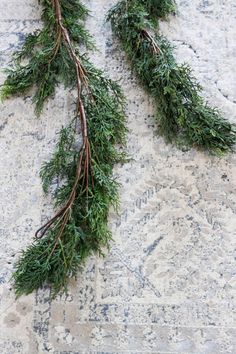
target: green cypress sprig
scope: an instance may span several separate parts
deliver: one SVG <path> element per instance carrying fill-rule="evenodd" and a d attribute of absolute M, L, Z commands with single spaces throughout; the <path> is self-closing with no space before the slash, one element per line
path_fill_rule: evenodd
<path fill-rule="evenodd" d="M 156 115 L 160 133 L 165 137 L 168 142 L 175 142 L 178 146 L 185 147 L 197 147 L 208 151 L 213 154 L 220 155 L 232 150 L 236 140 L 236 131 L 235 127 L 222 117 L 218 110 L 209 106 L 201 96 L 202 88 L 192 74 L 190 67 L 186 64 L 178 65 L 173 54 L 173 48 L 165 37 L 158 32 L 156 34 L 156 26 L 159 19 L 164 19 L 171 13 L 176 12 L 176 7 L 173 0 L 150 0 L 146 1 L 138 0 L 125 0 L 118 3 L 109 13 L 108 18 L 111 22 L 113 31 L 120 40 L 123 47 L 126 52 L 134 70 L 147 90 L 154 98 L 156 103 L 157 111 Z"/>
<path fill-rule="evenodd" d="M 118 85 L 114 82 L 104 77 L 102 71 L 95 68 L 90 62 L 86 54 L 80 54 L 79 45 L 83 44 L 91 49 L 91 39 L 84 27 L 84 23 L 88 10 L 77 0 L 41 0 L 44 28 L 28 36 L 21 50 L 14 54 L 14 63 L 1 90 L 3 99 L 11 95 L 24 93 L 34 85 L 36 91 L 33 99 L 36 105 L 36 114 L 40 113 L 47 98 L 52 96 L 58 83 L 62 83 L 67 87 L 76 89 L 77 95 L 75 112 L 69 124 L 61 129 L 56 149 L 50 161 L 43 164 L 41 171 L 44 192 L 49 193 L 51 189 L 57 211 L 54 217 L 37 230 L 34 241 L 22 254 L 17 264 L 13 276 L 16 295 L 27 294 L 40 287 L 46 282 L 51 285 L 53 296 L 66 288 L 69 277 L 74 276 L 81 267 L 85 259 L 94 252 L 102 255 L 103 247 L 108 247 L 112 235 L 107 226 L 109 207 L 118 207 L 118 183 L 112 173 L 114 164 L 125 161 L 125 154 L 119 149 L 125 144 L 125 132 L 124 98 Z"/>

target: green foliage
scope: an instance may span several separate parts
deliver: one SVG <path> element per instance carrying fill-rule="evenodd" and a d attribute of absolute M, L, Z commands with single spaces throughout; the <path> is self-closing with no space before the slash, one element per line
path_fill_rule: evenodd
<path fill-rule="evenodd" d="M 118 189 L 119 185 L 113 175 L 113 167 L 116 163 L 125 161 L 125 155 L 120 149 L 125 143 L 125 137 L 126 131 L 124 109 L 124 98 L 118 85 L 104 76 L 101 70 L 96 69 L 85 54 L 80 54 L 78 45 L 82 44 L 91 47 L 90 37 L 84 28 L 84 21 L 88 13 L 85 7 L 77 0 L 62 0 L 58 1 L 61 11 L 63 25 L 66 29 L 69 36 L 69 43 L 56 23 L 55 11 L 50 0 L 41 0 L 44 28 L 28 36 L 21 50 L 14 54 L 14 67 L 8 71 L 8 76 L 2 89 L 2 97 L 5 98 L 13 94 L 21 94 L 34 86 L 36 91 L 33 99 L 36 105 L 36 112 L 40 113 L 47 98 L 52 96 L 59 81 L 69 88 L 77 88 L 78 95 L 74 115 L 69 124 L 61 129 L 56 147 L 51 159 L 43 164 L 40 173 L 45 193 L 52 193 L 55 207 L 58 211 L 55 216 L 38 230 L 34 242 L 24 251 L 16 264 L 15 271 L 13 275 L 15 291 L 17 295 L 27 294 L 40 287 L 46 282 L 51 285 L 52 297 L 61 291 L 66 290 L 68 278 L 75 276 L 88 256 L 95 252 L 102 255 L 104 247 L 108 247 L 112 232 L 107 227 L 109 208 L 118 206 Z M 79 75 L 76 67 L 78 61 L 80 66 Z M 85 135 L 85 123 L 87 127 L 88 139 Z M 81 113 L 84 109 L 85 121 Z M 80 82 L 78 87 L 78 77 Z"/>
<path fill-rule="evenodd" d="M 158 18 L 165 18 L 170 14 L 171 14 L 175 13 L 176 9 L 176 6 L 175 1 L 171 0 L 141 0 L 140 2 L 145 8 L 149 15 L 154 21 Z"/>
<path fill-rule="evenodd" d="M 69 124 L 61 129 L 57 145 L 50 161 L 43 163 L 41 174 L 44 192 L 53 194 L 54 205 L 57 210 L 56 215 L 37 231 L 35 240 L 22 254 L 16 265 L 14 276 L 14 287 L 17 295 L 27 294 L 47 283 L 51 285 L 53 296 L 67 288 L 68 278 L 76 275 L 89 255 L 93 253 L 103 254 L 103 248 L 108 246 L 111 239 L 111 233 L 107 226 L 109 207 L 118 208 L 118 191 L 119 185 L 112 173 L 115 164 L 125 162 L 126 157 L 121 148 L 125 143 L 125 133 L 124 98 L 118 85 L 114 82 L 104 77 L 103 73 L 91 64 L 86 54 L 81 54 L 79 47 L 93 49 L 93 43 L 83 24 L 89 12 L 79 0 L 41 0 L 43 28 L 27 36 L 23 47 L 14 55 L 13 62 L 1 91 L 2 99 L 17 94 L 23 94 L 33 87 L 35 88 L 34 100 L 37 114 L 41 112 L 46 99 L 54 94 L 56 86 L 61 83 L 70 89 L 76 88 L 78 95 L 74 114 Z M 171 0 L 121 1 L 109 14 L 114 32 L 118 35 L 129 58 L 142 83 L 155 99 L 158 111 L 157 115 L 160 131 L 168 141 L 173 141 L 182 146 L 197 146 L 219 155 L 232 149 L 235 139 L 235 130 L 217 111 L 205 104 L 201 96 L 201 88 L 187 65 L 178 65 L 173 55 L 171 46 L 165 38 L 159 34 L 153 36 L 149 33 L 155 31 L 156 19 L 163 18 L 175 11 L 175 3 Z"/>
<path fill-rule="evenodd" d="M 42 17 L 45 25 L 41 31 L 36 31 L 26 37 L 23 47 L 13 55 L 12 67 L 6 70 L 8 76 L 1 90 L 1 98 L 5 99 L 12 95 L 23 94 L 32 87 L 36 88 L 33 101 L 36 105 L 35 111 L 38 116 L 41 112 L 45 100 L 54 94 L 56 85 L 61 82 L 67 87 L 76 83 L 75 69 L 67 50 L 65 43 L 61 39 L 61 35 L 57 28 L 55 16 L 51 1 L 41 1 L 42 5 Z M 63 23 L 66 28 L 75 47 L 82 44 L 86 47 L 90 49 L 94 48 L 91 38 L 84 26 L 84 21 L 88 13 L 87 9 L 77 0 L 60 0 Z"/>
<path fill-rule="evenodd" d="M 66 225 L 62 239 L 58 243 L 52 257 L 51 253 L 55 240 L 55 234 L 59 229 L 59 224 L 43 238 L 34 242 L 27 250 L 22 252 L 22 256 L 16 265 L 16 270 L 13 276 L 15 283 L 14 285 L 17 297 L 23 294 L 28 294 L 40 287 L 47 281 L 48 283 L 53 285 L 52 290 L 52 295 L 56 295 L 60 291 L 62 287 L 66 287 L 68 277 L 75 276 L 78 269 L 81 266 L 84 259 L 89 253 L 89 251 L 84 240 L 84 236 L 81 230 L 71 223 Z"/>
<path fill-rule="evenodd" d="M 109 209 L 112 205 L 116 209 L 118 205 L 118 184 L 114 177 L 112 172 L 114 164 L 124 161 L 125 155 L 116 148 L 116 144 L 123 144 L 126 131 L 125 124 L 125 117 L 123 111 L 123 98 L 118 86 L 113 82 L 103 77 L 101 72 L 90 65 L 90 71 L 88 75 L 89 83 L 93 97 L 93 102 L 86 97 L 83 99 L 87 101 L 85 107 L 88 119 L 89 135 L 91 143 L 92 166 L 89 176 L 89 189 L 87 197 L 83 185 L 84 174 L 82 174 L 76 191 L 76 199 L 70 211 L 70 216 L 62 236 L 56 246 L 54 252 L 55 241 L 63 223 L 63 216 L 57 219 L 44 238 L 38 239 L 24 251 L 22 256 L 16 265 L 16 270 L 14 274 L 16 294 L 30 293 L 35 289 L 43 285 L 45 281 L 51 285 L 53 296 L 66 287 L 68 278 L 75 275 L 82 265 L 87 256 L 94 252 L 103 253 L 102 247 L 108 247 L 111 235 L 107 225 Z M 75 178 L 76 164 L 80 152 L 76 147 L 76 136 L 73 132 L 75 122 L 73 121 L 69 126 L 61 130 L 58 144 L 51 160 L 42 166 L 41 175 L 45 192 L 48 192 L 50 186 L 55 184 L 59 181 L 63 182 L 54 190 L 54 198 L 55 206 L 65 205 L 72 190 Z"/>
<path fill-rule="evenodd" d="M 197 81 L 192 75 L 191 70 L 188 65 L 178 65 L 173 55 L 173 49 L 165 37 L 159 34 L 151 35 L 155 27 L 154 17 L 163 18 L 175 10 L 175 5 L 172 0 L 152 0 L 146 1 L 130 0 L 119 2 L 110 12 L 108 17 L 111 21 L 113 30 L 120 40 L 140 80 L 148 91 L 155 98 L 157 109 L 157 119 L 160 133 L 165 136 L 168 142 L 175 142 L 179 146 L 191 147 L 192 146 L 207 150 L 211 153 L 221 155 L 226 152 L 232 150 L 236 140 L 236 132 L 235 127 L 225 120 L 217 110 L 208 106 L 201 97 L 202 89 Z"/>

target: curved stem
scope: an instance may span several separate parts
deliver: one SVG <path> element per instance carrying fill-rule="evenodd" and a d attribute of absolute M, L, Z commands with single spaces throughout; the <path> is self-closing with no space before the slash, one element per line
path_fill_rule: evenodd
<path fill-rule="evenodd" d="M 146 29 L 142 29 L 141 32 L 145 39 L 146 38 L 148 40 L 151 45 L 153 52 L 156 54 L 162 53 L 161 49 L 160 49 L 155 40 L 152 36 Z"/>
<path fill-rule="evenodd" d="M 64 207 L 59 210 L 54 217 L 37 230 L 34 237 L 41 238 L 49 230 L 59 217 L 62 217 L 62 224 L 58 233 L 52 250 L 50 256 L 54 253 L 55 249 L 68 221 L 70 216 L 70 212 L 76 197 L 77 189 L 81 176 L 82 168 L 84 171 L 84 178 L 82 184 L 82 188 L 85 181 L 86 195 L 88 199 L 89 179 L 89 173 L 91 162 L 91 151 L 88 136 L 87 120 L 83 102 L 81 97 L 82 85 L 87 86 L 87 80 L 86 73 L 72 45 L 68 31 L 63 24 L 59 0 L 52 0 L 52 4 L 55 10 L 55 14 L 59 33 L 55 46 L 55 54 L 58 49 L 61 42 L 58 45 L 58 41 L 63 39 L 66 45 L 69 54 L 74 64 L 76 71 L 77 95 L 77 102 L 76 117 L 79 117 L 81 125 L 83 141 L 76 169 L 76 177 L 68 200 Z"/>

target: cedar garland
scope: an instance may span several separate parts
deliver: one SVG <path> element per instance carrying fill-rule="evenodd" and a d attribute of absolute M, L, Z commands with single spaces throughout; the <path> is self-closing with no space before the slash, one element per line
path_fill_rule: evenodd
<path fill-rule="evenodd" d="M 118 184 L 112 174 L 114 164 L 125 161 L 126 155 L 117 147 L 125 145 L 125 133 L 124 98 L 118 85 L 114 82 L 104 77 L 102 72 L 90 63 L 86 53 L 81 54 L 79 48 L 81 44 L 88 49 L 94 49 L 89 33 L 83 28 L 88 11 L 79 0 L 41 0 L 43 29 L 27 36 L 22 49 L 15 53 L 12 67 L 8 71 L 8 75 L 0 93 L 3 99 L 16 94 L 23 94 L 35 86 L 34 102 L 37 116 L 42 112 L 44 101 L 53 95 L 58 84 L 63 83 L 68 89 L 75 88 L 76 96 L 75 112 L 69 124 L 61 129 L 56 149 L 50 161 L 43 164 L 41 174 L 44 192 L 52 192 L 55 208 L 59 209 L 53 217 L 36 231 L 34 242 L 23 252 L 14 272 L 14 286 L 17 296 L 30 293 L 45 283 L 51 284 L 52 296 L 66 289 L 69 277 L 75 276 L 86 258 L 94 252 L 101 254 L 104 246 L 108 247 L 111 235 L 107 225 L 109 208 L 118 206 Z M 210 107 L 205 103 L 200 95 L 202 90 L 187 65 L 178 65 L 174 58 L 171 46 L 165 37 L 155 31 L 158 21 L 176 10 L 174 0 L 122 0 L 109 12 L 113 30 L 120 40 L 137 74 L 149 93 L 154 96 L 157 107 L 157 118 L 160 130 L 167 140 L 181 146 L 193 146 L 205 149 L 214 154 L 220 155 L 233 149 L 236 139 L 235 128 L 220 115 L 217 110 Z"/>
<path fill-rule="evenodd" d="M 125 161 L 125 155 L 120 148 L 125 144 L 125 132 L 124 99 L 119 87 L 116 83 L 104 77 L 102 72 L 94 67 L 89 61 L 86 54 L 81 54 L 78 45 L 83 44 L 89 49 L 93 47 L 91 39 L 83 24 L 89 11 L 77 0 L 41 0 L 43 25 L 43 29 L 28 36 L 21 50 L 15 53 L 12 68 L 8 70 L 8 75 L 0 93 L 4 99 L 13 94 L 25 93 L 33 85 L 36 89 L 34 99 L 37 115 L 42 111 L 43 104 L 48 97 L 52 96 L 58 83 L 62 83 L 69 88 L 75 88 L 76 94 L 75 112 L 69 124 L 61 129 L 56 149 L 50 161 L 43 164 L 41 171 L 43 188 L 46 193 L 52 191 L 55 208 L 59 209 L 53 217 L 36 231 L 34 242 L 24 251 L 18 261 L 13 276 L 16 295 L 27 294 L 40 287 L 46 282 L 51 286 L 53 296 L 66 289 L 69 276 L 74 276 L 81 267 L 85 259 L 94 252 L 101 255 L 104 247 L 108 247 L 111 235 L 107 225 L 109 207 L 118 207 L 118 184 L 112 173 L 114 164 Z"/>
<path fill-rule="evenodd" d="M 169 14 L 173 14 L 176 10 L 176 6 L 174 0 L 121 0 L 109 13 L 108 18 L 111 22 L 112 28 L 115 35 L 119 38 L 122 45 L 127 54 L 133 68 L 146 89 L 155 99 L 157 110 L 156 116 L 159 128 L 159 132 L 165 137 L 167 142 L 173 142 L 182 148 L 196 147 L 202 149 L 219 156 L 229 151 L 232 151 L 236 140 L 236 133 L 235 126 L 226 121 L 216 109 L 211 107 L 205 102 L 201 96 L 202 88 L 192 74 L 190 67 L 186 64 L 178 65 L 173 55 L 173 48 L 165 37 L 158 32 L 156 34 L 156 28 L 160 19 L 165 19 Z"/>

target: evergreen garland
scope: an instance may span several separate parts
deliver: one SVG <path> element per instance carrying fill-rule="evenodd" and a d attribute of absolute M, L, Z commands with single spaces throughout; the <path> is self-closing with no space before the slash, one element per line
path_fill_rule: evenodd
<path fill-rule="evenodd" d="M 54 94 L 55 88 L 59 83 L 63 83 L 68 89 L 75 88 L 77 97 L 75 107 L 75 111 L 69 124 L 61 129 L 56 149 L 50 161 L 43 164 L 41 174 L 45 193 L 52 192 L 55 206 L 58 210 L 54 217 L 41 227 L 36 233 L 34 242 L 23 252 L 18 262 L 13 276 L 16 295 L 27 294 L 40 287 L 46 282 L 51 285 L 53 296 L 66 289 L 68 277 L 75 276 L 86 258 L 94 252 L 102 254 L 103 246 L 107 247 L 112 237 L 107 225 L 109 206 L 118 207 L 118 184 L 112 173 L 114 164 L 124 161 L 125 155 L 120 148 L 125 142 L 125 132 L 124 99 L 119 87 L 116 83 L 104 77 L 103 73 L 91 64 L 86 54 L 81 54 L 78 46 L 82 45 L 89 49 L 93 47 L 91 39 L 84 27 L 84 22 L 88 12 L 79 0 L 41 0 L 42 11 L 43 29 L 28 35 L 21 50 L 15 53 L 12 67 L 8 71 L 8 75 L 1 91 L 2 99 L 17 94 L 24 94 L 30 87 L 35 87 L 34 101 L 36 106 L 36 113 L 40 114 L 46 99 Z M 55 183 L 59 183 L 57 187 L 52 190 Z"/>
<path fill-rule="evenodd" d="M 41 113 L 45 100 L 53 96 L 56 86 L 62 82 L 67 89 L 75 88 L 76 92 L 75 111 L 68 126 L 61 128 L 56 149 L 50 161 L 43 164 L 41 171 L 44 193 L 52 193 L 57 211 L 54 217 L 37 230 L 34 242 L 21 254 L 13 276 L 16 295 L 27 294 L 47 283 L 51 285 L 53 296 L 66 289 L 68 278 L 76 275 L 86 258 L 94 252 L 101 254 L 103 247 L 108 247 L 111 235 L 107 225 L 109 207 L 118 207 L 118 184 L 112 173 L 114 164 L 125 161 L 125 155 L 119 147 L 124 146 L 126 133 L 124 109 L 124 98 L 118 85 L 114 82 L 104 77 L 103 73 L 91 64 L 86 53 L 81 53 L 81 45 L 88 50 L 95 49 L 91 37 L 83 25 L 88 13 L 86 7 L 78 0 L 41 0 L 43 28 L 27 36 L 22 48 L 14 54 L 12 67 L 8 71 L 8 75 L 0 93 L 3 99 L 12 95 L 23 94 L 34 86 L 35 92 L 33 99 L 37 116 Z M 178 145 L 205 149 L 214 154 L 220 155 L 232 149 L 236 139 L 235 127 L 225 120 L 216 109 L 209 107 L 201 96 L 202 89 L 186 64 L 178 65 L 173 55 L 173 48 L 164 36 L 155 32 L 158 21 L 175 12 L 176 7 L 173 0 L 121 0 L 109 13 L 113 30 L 119 38 L 130 60 L 142 83 L 155 99 L 157 107 L 157 118 L 160 130 L 169 142 L 174 142 Z"/>
<path fill-rule="evenodd" d="M 213 154 L 220 155 L 232 150 L 236 140 L 236 132 L 235 127 L 225 120 L 215 108 L 211 108 L 201 97 L 202 88 L 192 74 L 190 67 L 186 64 L 178 65 L 173 55 L 173 48 L 166 38 L 159 33 L 155 33 L 156 27 L 159 19 L 164 19 L 170 14 L 176 11 L 175 1 L 171 0 L 121 0 L 109 13 L 108 18 L 111 22 L 112 28 L 115 34 L 120 40 L 137 75 L 149 93 L 154 97 L 157 107 L 157 111 L 156 115 L 160 133 L 165 137 L 168 142 L 175 142 L 178 146 L 185 147 L 197 147 L 208 151 Z"/>

